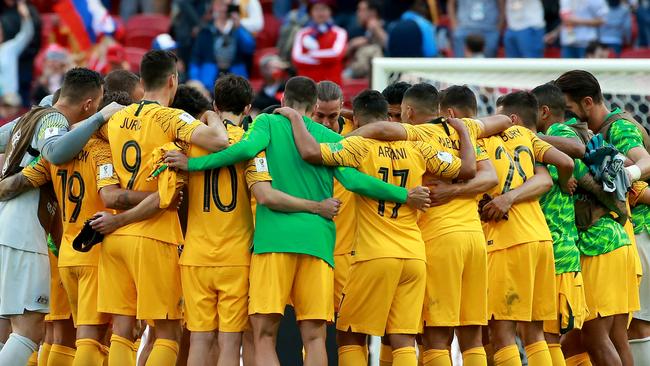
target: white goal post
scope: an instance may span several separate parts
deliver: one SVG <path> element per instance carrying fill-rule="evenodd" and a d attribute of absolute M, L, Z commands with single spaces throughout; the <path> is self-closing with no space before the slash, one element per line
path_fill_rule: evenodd
<path fill-rule="evenodd" d="M 380 91 L 393 82 L 400 80 L 415 82 L 421 81 L 430 82 L 440 90 L 454 84 L 467 85 L 476 92 L 479 104 L 479 114 L 488 114 L 494 111 L 493 106 L 499 96 L 513 90 L 530 89 L 555 79 L 566 71 L 580 69 L 592 72 L 599 81 L 606 101 L 610 107 L 621 107 L 633 113 L 646 127 L 650 127 L 650 59 L 526 59 L 478 58 L 374 58 L 372 64 L 372 88 Z"/>

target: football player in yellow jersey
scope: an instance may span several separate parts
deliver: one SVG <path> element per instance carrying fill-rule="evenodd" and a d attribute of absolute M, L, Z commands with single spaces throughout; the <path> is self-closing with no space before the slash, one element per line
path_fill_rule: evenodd
<path fill-rule="evenodd" d="M 485 353 L 482 348 L 480 325 L 487 325 L 487 264 L 483 233 L 477 211 L 476 194 L 484 192 L 497 184 L 497 178 L 493 166 L 484 154 L 477 154 L 477 173 L 474 179 L 452 185 L 444 181 L 424 179 L 434 187 L 431 193 L 432 201 L 438 207 L 432 207 L 419 219 L 427 254 L 427 294 L 425 298 L 424 315 L 425 327 L 422 339 L 425 348 L 424 359 L 431 365 L 450 365 L 448 344 L 451 340 L 452 327 L 457 327 L 461 349 L 466 363 L 485 364 Z M 458 156 L 459 136 L 440 119 L 435 119 L 439 112 L 430 106 L 440 104 L 444 114 L 450 117 L 473 117 L 476 113 L 476 98 L 467 87 L 451 87 L 442 93 L 439 103 L 435 88 L 425 84 L 417 84 L 407 90 L 403 100 L 402 116 L 408 124 L 379 123 L 366 126 L 353 133 L 363 136 L 394 140 L 406 139 L 424 141 Z M 510 119 L 504 116 L 487 117 L 484 121 L 464 119 L 474 146 L 478 137 L 499 132 L 512 125 Z"/>
<path fill-rule="evenodd" d="M 104 239 L 99 267 L 99 291 L 98 310 L 114 315 L 113 332 L 109 357 L 109 365 L 132 365 L 133 331 L 136 318 L 153 320 L 156 328 L 156 340 L 147 364 L 164 365 L 175 365 L 178 352 L 178 337 L 182 306 L 182 299 L 177 250 L 176 246 L 183 241 L 177 211 L 169 207 L 151 218 L 121 227 Z M 214 112 L 206 112 L 207 125 L 196 120 L 184 111 L 166 107 L 172 102 L 178 85 L 177 58 L 173 53 L 164 51 L 150 51 L 142 59 L 140 71 L 145 93 L 142 102 L 127 107 L 110 119 L 104 132 L 108 137 L 114 159 L 114 166 L 122 187 L 135 190 L 148 191 L 157 191 L 157 181 L 146 181 L 153 165 L 152 156 L 154 150 L 168 143 L 191 143 L 211 151 L 225 148 L 228 144 L 226 131 Z"/>
<path fill-rule="evenodd" d="M 401 212 L 401 205 L 397 205 L 390 210 L 383 201 L 361 198 L 359 202 L 359 233 L 353 256 L 354 261 L 346 284 L 337 325 L 339 332 L 339 362 L 343 365 L 365 365 L 365 335 L 387 335 L 393 348 L 393 365 L 417 365 L 413 347 L 415 336 L 420 330 L 420 309 L 423 302 L 426 274 L 424 246 L 417 222 L 417 211 L 410 209 Z M 337 144 L 317 144 L 302 125 L 292 120 L 297 146 L 303 157 L 309 162 L 356 167 L 364 172 L 377 174 L 385 180 L 405 186 L 413 186 L 421 183 L 425 171 L 444 179 L 465 179 L 473 177 L 475 170 L 474 147 L 470 141 L 469 134 L 461 121 L 455 121 L 454 127 L 460 128 L 460 159 L 447 152 L 436 150 L 433 146 L 423 142 L 383 142 L 356 137 L 346 139 Z M 360 126 L 387 118 L 388 104 L 379 92 L 367 90 L 358 95 L 354 101 L 354 117 Z"/>
<path fill-rule="evenodd" d="M 334 196 L 342 202 L 338 214 L 334 219 L 336 227 L 336 239 L 334 251 L 334 311 L 338 313 L 343 288 L 345 284 L 352 260 L 351 255 L 354 242 L 356 238 L 357 227 L 355 218 L 356 214 L 356 196 L 345 188 L 335 179 L 334 184 Z M 341 110 L 343 103 L 343 93 L 339 85 L 330 81 L 322 81 L 317 84 L 317 103 L 313 116 L 313 120 L 345 136 L 356 128 L 355 122 L 341 116 Z"/>
<path fill-rule="evenodd" d="M 402 122 L 401 112 L 402 112 L 401 106 L 404 94 L 411 86 L 411 84 L 403 81 L 398 81 L 386 87 L 382 92 L 389 105 L 388 114 L 388 121 L 395 122 Z"/>
<path fill-rule="evenodd" d="M 484 202 L 481 206 L 481 217 L 487 241 L 488 255 L 488 312 L 491 342 L 495 350 L 495 365 L 520 365 L 519 352 L 515 343 L 516 329 L 519 324 L 529 364 L 551 366 L 552 361 L 543 333 L 542 321 L 557 319 L 554 264 L 551 236 L 538 200 L 539 196 L 550 189 L 552 181 L 545 168 L 535 166 L 537 162 L 555 165 L 558 169 L 560 186 L 567 192 L 573 192 L 569 185 L 573 170 L 573 159 L 538 138 L 534 133 L 537 117 L 537 99 L 529 92 L 516 92 L 500 98 L 497 102 L 497 113 L 508 114 L 516 125 L 495 136 L 480 141 L 495 166 L 500 184 L 488 192 L 489 197 L 484 196 Z"/>

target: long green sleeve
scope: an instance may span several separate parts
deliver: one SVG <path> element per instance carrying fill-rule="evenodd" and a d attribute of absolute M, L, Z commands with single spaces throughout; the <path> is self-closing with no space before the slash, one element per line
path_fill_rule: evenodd
<path fill-rule="evenodd" d="M 400 203 L 405 203 L 408 196 L 408 189 L 393 185 L 349 167 L 339 167 L 335 169 L 335 177 L 346 189 L 355 193 L 374 199 Z"/>
<path fill-rule="evenodd" d="M 266 115 L 264 114 L 258 117 L 239 142 L 222 151 L 195 158 L 190 158 L 188 162 L 188 171 L 197 171 L 213 169 L 234 164 L 243 161 L 251 159 L 267 147 L 270 141 L 269 122 Z"/>

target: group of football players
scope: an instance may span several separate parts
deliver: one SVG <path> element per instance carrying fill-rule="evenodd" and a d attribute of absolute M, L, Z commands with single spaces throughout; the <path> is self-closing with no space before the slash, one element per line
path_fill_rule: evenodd
<path fill-rule="evenodd" d="M 143 57 L 139 76 L 121 70 L 104 77 L 83 67 L 68 70 L 61 89 L 19 119 L 0 128 L 0 150 L 3 154 L 0 196 L 0 365 L 175 365 L 181 361 L 193 365 L 259 365 L 279 365 L 276 349 L 278 328 L 287 305 L 293 306 L 302 340 L 305 366 L 327 365 L 326 328 L 335 323 L 339 365 L 368 365 L 368 336 L 382 336 L 380 365 L 452 365 L 450 350 L 453 337 L 458 339 L 464 365 L 522 365 L 521 345 L 529 365 L 650 365 L 650 283 L 641 275 L 650 268 L 650 193 L 644 180 L 650 178 L 650 138 L 643 126 L 623 110 L 607 108 L 598 81 L 587 71 L 573 70 L 529 91 L 515 91 L 497 99 L 495 116 L 478 116 L 477 97 L 470 87 L 454 85 L 440 91 L 430 84 L 397 82 L 381 92 L 367 89 L 355 97 L 347 111 L 339 85 L 298 76 L 288 80 L 281 103 L 250 118 L 253 92 L 247 79 L 226 74 L 215 81 L 212 102 L 192 87 L 178 85 L 177 57 L 166 51 L 151 51 Z M 149 328 L 146 345 L 139 345 L 144 326 Z M 180 340 L 189 333 L 189 346 Z"/>

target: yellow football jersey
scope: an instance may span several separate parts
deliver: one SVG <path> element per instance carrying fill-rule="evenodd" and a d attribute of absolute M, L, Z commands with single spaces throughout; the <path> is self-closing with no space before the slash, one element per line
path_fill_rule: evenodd
<path fill-rule="evenodd" d="M 365 173 L 379 178 L 389 183 L 408 188 L 412 188 L 421 184 L 425 172 L 447 179 L 454 179 L 460 172 L 461 160 L 447 152 L 437 150 L 428 143 L 407 141 L 384 142 L 357 137 L 351 137 L 336 143 L 320 144 L 324 165 L 354 167 Z M 417 224 L 418 211 L 406 205 L 375 200 L 367 197 L 359 197 L 357 202 L 358 234 L 354 252 L 355 260 L 359 261 L 380 258 L 412 258 L 425 260 L 424 242 Z"/>
<path fill-rule="evenodd" d="M 478 213 L 478 205 L 476 199 L 471 197 L 458 197 L 445 204 L 428 209 L 421 217 L 418 223 L 422 231 L 423 240 L 428 241 L 451 232 L 482 232 L 481 222 Z M 424 141 L 429 143 L 437 149 L 449 152 L 456 157 L 460 157 L 460 138 L 455 129 L 442 123 L 427 123 L 413 126 L 407 124 L 403 125 L 407 132 L 408 140 L 415 141 Z M 476 149 L 477 161 L 485 160 L 489 158 L 483 150 L 477 148 L 477 140 L 482 132 L 482 122 L 467 118 L 463 120 L 468 129 L 470 138 Z"/>
<path fill-rule="evenodd" d="M 192 134 L 201 123 L 186 112 L 178 109 L 163 107 L 156 102 L 142 101 L 131 105 L 114 114 L 106 125 L 105 133 L 108 137 L 114 161 L 115 170 L 123 188 L 141 191 L 157 191 L 157 180 L 146 181 L 147 177 L 153 164 L 152 159 L 152 151 L 170 142 L 179 142 L 186 149 Z M 176 207 L 170 207 L 151 218 L 125 226 L 116 230 L 112 235 L 127 235 L 145 237 L 172 244 L 182 243 L 183 239 Z"/>
<path fill-rule="evenodd" d="M 485 149 L 494 165 L 499 179 L 499 184 L 488 193 L 493 197 L 503 194 L 522 185 L 526 180 L 534 175 L 535 162 L 543 161 L 544 154 L 550 149 L 551 145 L 541 140 L 530 130 L 521 126 L 514 126 L 495 136 L 479 140 L 479 144 Z M 483 227 L 486 237 L 489 251 L 507 248 L 520 244 L 536 241 L 550 241 L 552 238 L 538 200 L 531 200 L 513 205 L 508 214 L 508 219 L 496 222 L 492 221 L 483 223 Z"/>
<path fill-rule="evenodd" d="M 336 180 L 334 180 L 333 193 L 334 191 L 333 197 L 339 199 L 341 202 L 338 215 L 334 217 L 334 221 L 336 228 L 336 239 L 334 251 L 334 255 L 339 255 L 348 254 L 352 252 L 357 235 L 356 200 L 356 194 L 347 190 Z"/>
<path fill-rule="evenodd" d="M 250 248 L 253 236 L 253 218 L 250 201 L 250 193 L 246 183 L 247 172 L 262 178 L 266 173 L 257 171 L 256 166 L 262 164 L 259 156 L 249 162 L 244 162 L 230 166 L 198 172 L 190 172 L 188 188 L 188 228 L 186 233 L 184 250 L 179 264 L 194 266 L 231 266 L 248 265 L 250 261 Z M 230 144 L 238 142 L 244 133 L 244 129 L 227 123 L 227 128 Z M 209 152 L 197 146 L 191 145 L 189 153 L 190 157 L 206 156 Z"/>
<path fill-rule="evenodd" d="M 23 169 L 22 173 L 33 186 L 40 186 L 52 180 L 57 199 L 62 210 L 63 230 L 63 236 L 58 261 L 59 267 L 76 266 L 97 266 L 99 258 L 100 247 L 95 247 L 86 253 L 75 251 L 72 247 L 72 243 L 83 227 L 86 220 L 90 219 L 97 212 L 106 210 L 99 194 L 99 190 L 109 185 L 120 184 L 113 168 L 110 148 L 107 142 L 93 137 L 75 158 L 67 163 L 60 165 L 51 164 L 41 157 L 35 163 Z"/>

